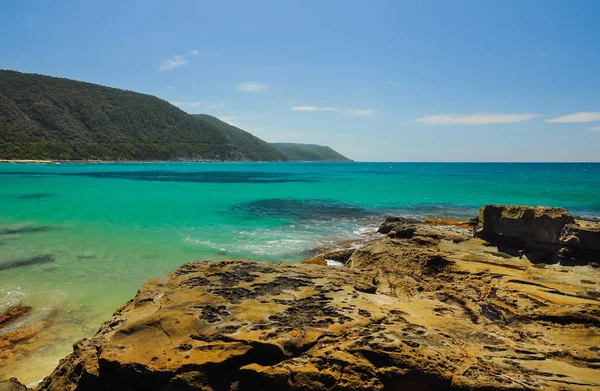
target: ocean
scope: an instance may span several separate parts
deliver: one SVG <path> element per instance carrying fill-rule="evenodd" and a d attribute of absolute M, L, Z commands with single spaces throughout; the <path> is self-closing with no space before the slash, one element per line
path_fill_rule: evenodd
<path fill-rule="evenodd" d="M 32 306 L 32 312 L 16 324 L 0 330 L 0 336 L 18 327 L 43 325 L 41 333 L 31 338 L 32 351 L 18 352 L 0 368 L 0 378 L 15 376 L 27 383 L 35 383 L 52 370 L 59 359 L 70 352 L 74 341 L 94 334 L 118 306 L 134 296 L 139 286 L 149 279 L 163 275 L 185 263 L 201 259 L 249 258 L 259 261 L 295 263 L 312 255 L 311 249 L 362 237 L 375 229 L 386 215 L 467 219 L 475 216 L 480 206 L 489 203 L 562 206 L 577 215 L 600 216 L 600 163 L 180 163 L 28 164 L 0 163 L 0 313 L 17 304 Z"/>

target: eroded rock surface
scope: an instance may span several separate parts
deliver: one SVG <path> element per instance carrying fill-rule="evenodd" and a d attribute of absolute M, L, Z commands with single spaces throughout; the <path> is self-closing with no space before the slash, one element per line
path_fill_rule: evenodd
<path fill-rule="evenodd" d="M 27 391 L 27 387 L 19 382 L 16 378 L 12 378 L 8 380 L 4 380 L 0 381 L 0 391 Z"/>
<path fill-rule="evenodd" d="M 523 258 L 514 257 L 479 239 L 473 239 L 466 228 L 398 221 L 388 234 L 353 251 L 345 267 L 334 268 L 312 264 L 278 265 L 239 260 L 189 263 L 162 278 L 145 283 L 134 299 L 117 310 L 93 338 L 75 343 L 74 350 L 38 388 L 42 390 L 239 390 L 597 390 L 600 386 L 600 272 L 589 266 L 536 265 Z"/>

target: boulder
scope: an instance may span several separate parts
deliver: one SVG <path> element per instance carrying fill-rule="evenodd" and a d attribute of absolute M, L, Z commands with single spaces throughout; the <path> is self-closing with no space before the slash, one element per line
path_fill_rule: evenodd
<path fill-rule="evenodd" d="M 522 254 L 535 263 L 559 263 L 570 266 L 583 265 L 600 262 L 600 224 L 592 220 L 575 219 L 569 212 L 561 208 L 487 205 L 480 210 L 478 219 L 479 223 L 476 229 L 476 236 L 484 239 L 495 245 L 500 245 L 505 252 L 515 254 Z"/>
<path fill-rule="evenodd" d="M 472 238 L 472 233 L 471 229 L 458 227 L 454 225 L 434 225 L 427 223 L 417 223 L 396 222 L 392 223 L 386 223 L 384 231 L 387 231 L 387 236 L 392 238 L 405 239 L 410 239 L 414 237 L 421 238 L 428 238 L 443 239 L 455 241 L 462 241 Z"/>
<path fill-rule="evenodd" d="M 394 216 L 390 216 L 385 218 L 385 220 L 380 226 L 377 232 L 383 234 L 387 234 L 394 229 L 400 224 L 414 224 L 421 223 L 421 221 L 416 219 L 403 217 Z"/>
<path fill-rule="evenodd" d="M 558 244 L 561 233 L 565 225 L 575 223 L 575 219 L 567 210 L 560 208 L 540 207 L 493 205 L 486 205 L 480 209 L 478 218 L 479 224 L 476 231 L 478 237 L 487 238 L 492 238 L 500 236 L 506 239 L 513 239 L 517 242 L 534 242 L 550 244 Z"/>

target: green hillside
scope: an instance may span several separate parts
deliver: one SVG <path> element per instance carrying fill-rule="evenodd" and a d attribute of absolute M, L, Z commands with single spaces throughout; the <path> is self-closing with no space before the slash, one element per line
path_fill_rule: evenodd
<path fill-rule="evenodd" d="M 268 143 L 256 137 L 250 133 L 238 128 L 207 114 L 196 114 L 191 116 L 193 116 L 202 122 L 218 129 L 224 134 L 226 138 L 239 144 L 246 145 L 253 145 L 252 149 L 249 148 L 243 152 L 249 160 L 256 161 L 285 161 L 289 160 L 285 155 Z M 267 148 L 271 154 L 265 158 Z M 261 148 L 258 148 L 259 144 Z"/>
<path fill-rule="evenodd" d="M 344 156 L 327 146 L 311 144 L 285 143 L 271 143 L 271 145 L 286 156 L 289 161 L 313 161 L 336 162 L 351 162 L 352 160 Z"/>
<path fill-rule="evenodd" d="M 284 161 L 288 159 L 274 147 L 244 131 L 233 127 L 213 117 L 189 115 L 166 101 L 153 96 L 66 79 L 11 71 L 0 71 L 0 159 L 110 160 L 155 160 L 186 161 L 217 160 Z"/>

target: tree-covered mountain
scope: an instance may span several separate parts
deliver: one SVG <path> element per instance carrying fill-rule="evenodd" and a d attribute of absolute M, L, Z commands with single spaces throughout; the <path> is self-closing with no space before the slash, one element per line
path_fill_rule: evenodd
<path fill-rule="evenodd" d="M 154 160 L 189 161 L 212 160 L 287 161 L 287 157 L 266 142 L 242 130 L 206 115 L 196 116 L 188 114 L 168 102 L 153 96 L 68 79 L 0 70 L 0 159 L 108 160 Z"/>
<path fill-rule="evenodd" d="M 289 161 L 313 161 L 336 162 L 351 162 L 352 160 L 344 156 L 327 146 L 311 144 L 285 143 L 271 143 L 271 145 L 286 156 Z"/>

